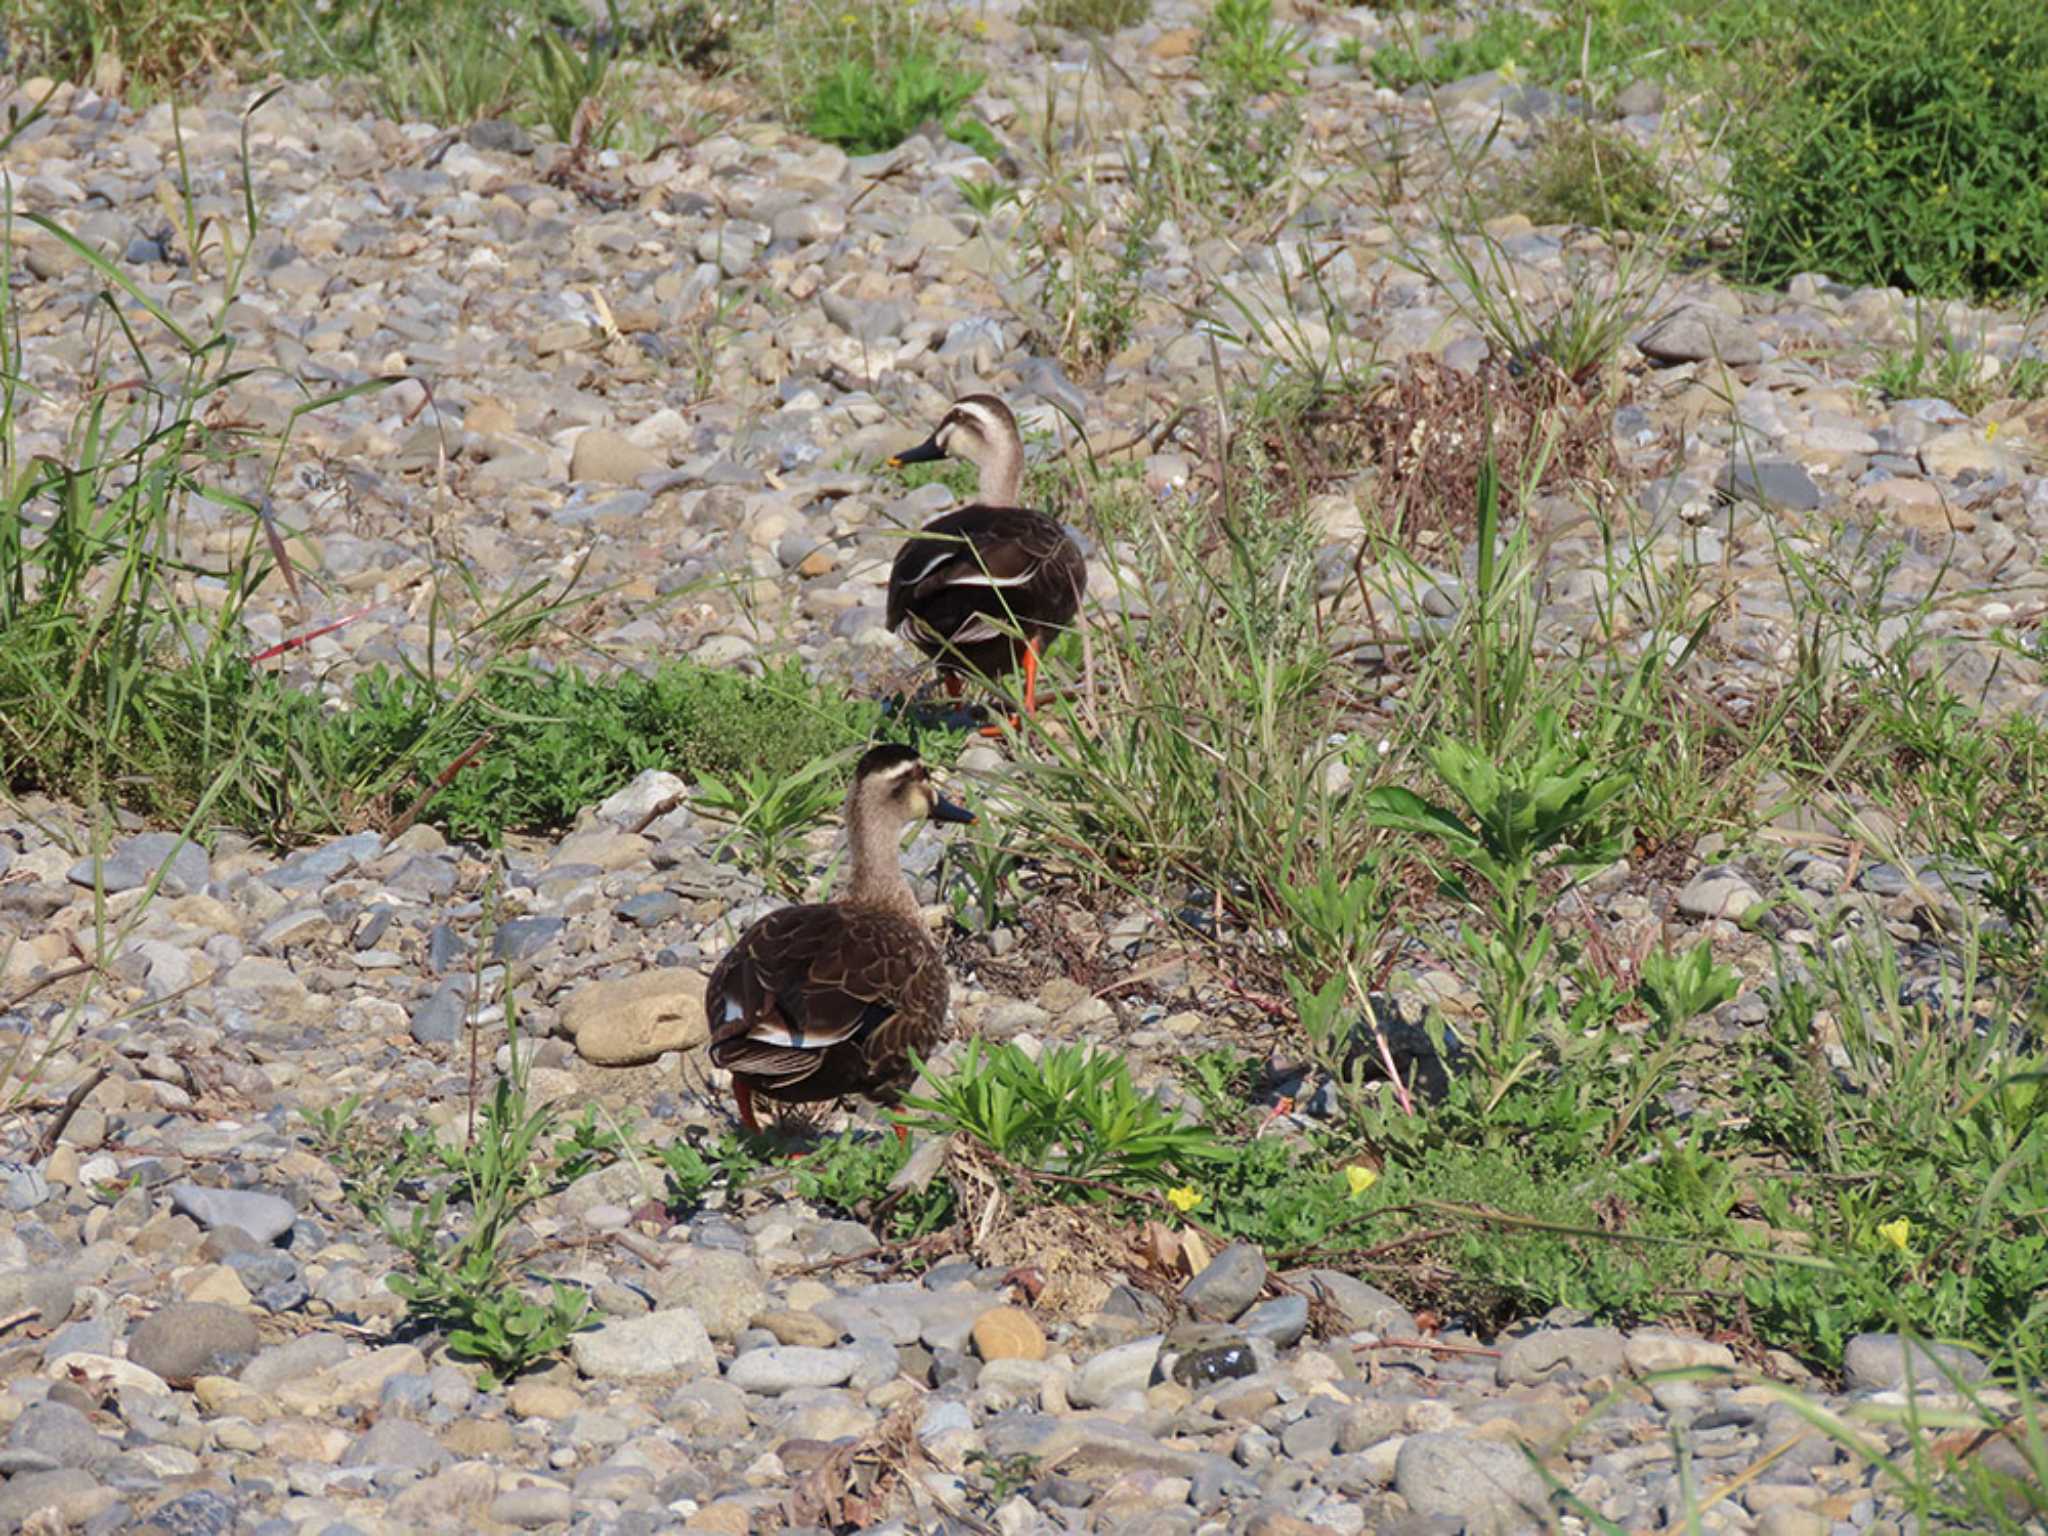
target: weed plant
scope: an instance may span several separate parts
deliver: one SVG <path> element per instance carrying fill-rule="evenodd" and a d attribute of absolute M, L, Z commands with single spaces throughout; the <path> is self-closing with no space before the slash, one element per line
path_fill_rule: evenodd
<path fill-rule="evenodd" d="M 1248 97 L 1300 90 L 1298 73 L 1306 43 L 1304 35 L 1275 21 L 1271 0 L 1217 0 L 1202 34 L 1199 53 L 1203 74 L 1223 92 Z"/>
<path fill-rule="evenodd" d="M 360 1095 L 306 1116 L 319 1148 L 336 1166 L 346 1196 L 362 1218 L 397 1250 L 406 1268 L 387 1282 L 417 1320 L 445 1331 L 453 1353 L 482 1363 L 485 1385 L 511 1378 L 530 1365 L 557 1356 L 591 1317 L 590 1300 L 580 1291 L 556 1281 L 538 1298 L 524 1281 L 513 1240 L 523 1218 L 536 1202 L 610 1161 L 622 1145 L 617 1135 L 600 1127 L 592 1110 L 575 1126 L 564 1126 L 557 1107 L 528 1104 L 523 1068 L 516 1062 L 479 1106 L 472 1133 L 459 1146 L 415 1130 L 387 1139 L 359 1122 Z"/>
<path fill-rule="evenodd" d="M 1943 345 L 1921 333 L 1909 348 L 1889 351 L 1864 381 L 1867 387 L 1889 400 L 1935 397 L 1946 400 L 1969 415 L 1977 415 L 1999 398 L 2032 403 L 2048 395 L 2048 357 L 2025 354 L 2008 363 L 1971 347 Z"/>
<path fill-rule="evenodd" d="M 1150 13 L 1150 0 L 1033 0 L 1019 18 L 1026 26 L 1047 26 L 1068 30 L 1106 35 L 1141 25 Z"/>
<path fill-rule="evenodd" d="M 1736 126 L 1730 187 L 1741 231 L 1737 267 L 1748 280 L 1777 285 L 1798 272 L 1819 271 L 1849 283 L 1893 285 L 1929 295 L 2012 296 L 2048 293 L 2048 13 L 2028 0 L 1882 0 L 1874 6 L 1818 3 L 1804 12 L 1792 78 L 1767 109 Z"/>

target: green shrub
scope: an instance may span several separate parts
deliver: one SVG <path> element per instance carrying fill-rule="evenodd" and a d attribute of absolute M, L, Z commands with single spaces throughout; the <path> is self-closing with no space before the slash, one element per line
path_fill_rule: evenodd
<path fill-rule="evenodd" d="M 2048 9 L 2034 0 L 1882 0 L 1874 7 L 1829 0 L 1809 6 L 1805 38 L 1796 51 L 1797 81 L 1734 133 L 1731 190 L 1742 231 L 1737 256 L 1742 275 L 1773 284 L 1801 271 L 1820 271 L 1845 281 L 1982 297 L 2048 292 Z"/>
<path fill-rule="evenodd" d="M 930 120 L 945 124 L 948 134 L 985 153 L 991 134 L 978 120 L 955 115 L 980 86 L 983 76 L 921 49 L 895 59 L 880 73 L 862 61 L 844 60 L 814 86 L 805 105 L 806 125 L 813 135 L 859 154 L 892 149 Z"/>

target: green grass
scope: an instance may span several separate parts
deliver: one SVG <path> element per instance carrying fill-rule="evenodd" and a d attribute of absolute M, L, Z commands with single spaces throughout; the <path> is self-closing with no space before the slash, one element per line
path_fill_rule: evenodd
<path fill-rule="evenodd" d="M 1388 86 L 1439 85 L 1489 71 L 1504 70 L 1529 83 L 1547 86 L 1572 85 L 1606 94 L 1635 79 L 1675 79 L 1684 85 L 1713 85 L 1731 108 L 1757 89 L 1756 72 L 1787 34 L 1792 20 L 1783 7 L 1761 0 L 1569 0 L 1539 18 L 1511 8 L 1490 8 L 1472 28 L 1403 34 L 1371 55 L 1367 64 L 1375 79 Z"/>
<path fill-rule="evenodd" d="M 2048 394 L 2048 357 L 2022 356 L 1987 372 L 1985 354 L 1966 347 L 1934 346 L 1922 337 L 1911 348 L 1890 350 L 1864 381 L 1867 387 L 1888 399 L 1941 397 L 1972 416 L 1999 398 L 2033 403 Z"/>
<path fill-rule="evenodd" d="M 1607 231 L 1663 233 L 1674 223 L 1676 198 L 1669 177 L 1653 155 L 1619 134 L 1605 132 L 1577 119 L 1555 124 L 1532 148 L 1526 160 L 1505 178 L 1497 196 L 1502 211 L 1523 213 L 1536 225 L 1580 225 Z"/>
<path fill-rule="evenodd" d="M 1047 26 L 1076 31 L 1110 34 L 1142 24 L 1149 14 L 1151 0 L 1032 0 L 1020 18 L 1026 25 Z"/>
<path fill-rule="evenodd" d="M 191 90 L 210 72 L 281 70 L 291 77 L 334 76 L 367 81 L 378 109 L 390 116 L 459 124 L 496 116 L 547 128 L 558 140 L 603 148 L 626 122 L 625 87 L 616 66 L 625 60 L 705 73 L 724 68 L 731 53 L 730 24 L 699 0 L 663 4 L 645 19 L 617 7 L 595 22 L 587 8 L 570 0 L 333 0 L 318 6 L 263 0 L 23 0 L 10 32 L 29 69 L 127 92 L 144 101 Z"/>
<path fill-rule="evenodd" d="M 1801 271 L 1820 271 L 1847 282 L 1898 286 L 1934 296 L 2037 297 L 2048 291 L 2048 14 L 2027 0 L 1889 0 L 1872 7 L 1830 1 L 1809 6 L 1794 55 L 1794 78 L 1764 110 L 1740 120 L 1732 137 L 1731 191 L 1740 228 L 1739 270 L 1748 280 L 1776 284 Z"/>

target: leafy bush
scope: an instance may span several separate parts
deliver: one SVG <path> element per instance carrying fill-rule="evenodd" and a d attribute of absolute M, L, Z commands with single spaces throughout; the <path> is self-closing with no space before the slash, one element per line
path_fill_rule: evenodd
<path fill-rule="evenodd" d="M 805 110 L 806 126 L 813 135 L 861 154 L 892 149 L 930 120 L 943 124 L 948 134 L 984 151 L 989 130 L 977 120 L 957 118 L 958 111 L 981 85 L 981 73 L 964 69 L 931 51 L 917 50 L 896 59 L 880 72 L 863 61 L 843 60 L 810 91 Z"/>
<path fill-rule="evenodd" d="M 1181 1123 L 1174 1112 L 1134 1087 L 1127 1064 L 1116 1053 L 1069 1045 L 1046 1050 L 1035 1060 L 1013 1044 L 989 1050 L 978 1040 L 970 1040 L 954 1072 L 925 1080 L 924 1093 L 904 1100 L 917 1115 L 910 1123 L 938 1134 L 960 1134 L 975 1140 L 1002 1159 L 1027 1170 L 1108 1183 L 1138 1191 L 1163 1188 L 1220 1153 L 1213 1132 Z"/>
<path fill-rule="evenodd" d="M 1800 271 L 1820 271 L 1849 282 L 1896 285 L 1929 294 L 1991 296 L 2048 292 L 2048 10 L 2032 0 L 1882 0 L 1875 7 L 1830 0 L 1809 6 L 1803 42 L 1796 49 L 1797 78 L 1768 109 L 1736 126 L 1730 186 L 1742 232 L 1737 257 L 1743 276 L 1775 284 Z"/>

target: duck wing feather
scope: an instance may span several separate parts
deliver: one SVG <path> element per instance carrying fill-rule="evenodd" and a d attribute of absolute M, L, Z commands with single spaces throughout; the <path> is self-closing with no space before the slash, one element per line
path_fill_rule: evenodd
<path fill-rule="evenodd" d="M 1078 552 L 1058 522 L 1035 510 L 974 505 L 935 519 L 917 537 L 905 542 L 892 564 L 886 620 L 890 629 L 899 631 L 911 621 L 942 642 L 961 644 L 992 639 L 1019 622 L 1059 628 L 1077 612 L 1085 571 Z"/>
<path fill-rule="evenodd" d="M 866 1090 L 907 1068 L 909 1051 L 929 1045 L 945 1025 L 950 990 L 941 959 L 923 931 L 901 915 L 808 903 L 776 911 L 753 925 L 713 972 L 706 993 L 713 1063 L 747 1076 L 772 1096 L 802 1087 L 821 1097 Z"/>

